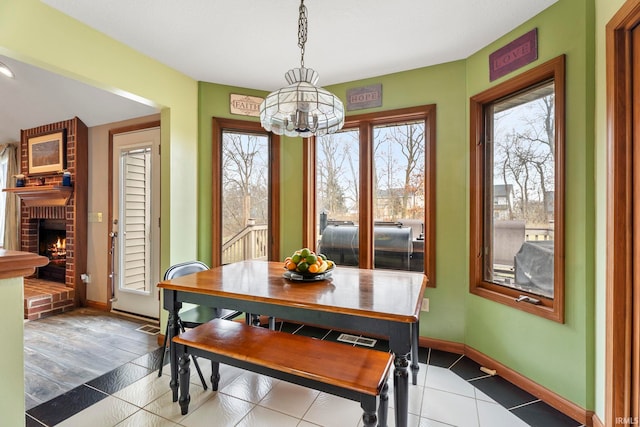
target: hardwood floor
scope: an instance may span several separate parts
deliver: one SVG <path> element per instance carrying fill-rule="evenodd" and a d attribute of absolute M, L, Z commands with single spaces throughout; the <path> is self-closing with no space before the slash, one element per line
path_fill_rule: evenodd
<path fill-rule="evenodd" d="M 25 400 L 27 410 L 53 398 L 158 348 L 157 336 L 135 330 L 143 325 L 153 323 L 86 308 L 79 308 L 72 311 L 38 320 L 24 322 Z"/>

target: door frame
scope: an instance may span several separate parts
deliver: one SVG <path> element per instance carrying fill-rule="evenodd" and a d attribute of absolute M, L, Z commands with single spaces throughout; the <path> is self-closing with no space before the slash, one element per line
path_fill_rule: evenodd
<path fill-rule="evenodd" d="M 634 67 L 631 54 L 633 46 L 631 37 L 633 28 L 640 24 L 640 1 L 628 0 L 606 25 L 606 72 L 607 175 L 606 250 L 606 350 L 605 373 L 605 425 L 614 426 L 618 417 L 638 416 L 637 397 L 640 375 L 633 364 L 633 354 L 638 351 L 638 331 L 634 331 L 633 323 L 638 321 L 640 284 L 634 277 L 633 260 L 634 235 L 640 234 L 640 226 L 634 226 L 633 216 L 634 210 L 633 177 L 634 173 L 633 150 L 633 94 L 632 78 Z M 640 167 L 640 161 L 635 170 Z"/>
<path fill-rule="evenodd" d="M 113 223 L 113 144 L 113 139 L 115 135 L 125 133 L 150 129 L 158 127 L 159 129 L 161 126 L 161 121 L 157 120 L 118 128 L 110 129 L 108 140 L 109 145 L 108 150 L 109 154 L 108 163 L 108 231 L 111 231 Z M 106 277 L 108 284 L 105 291 L 108 311 L 112 311 L 111 280 L 109 276 Z M 113 267 L 111 257 L 109 253 L 111 249 L 111 239 L 107 239 L 107 245 L 106 249 L 107 259 L 107 272 L 110 273 Z"/>

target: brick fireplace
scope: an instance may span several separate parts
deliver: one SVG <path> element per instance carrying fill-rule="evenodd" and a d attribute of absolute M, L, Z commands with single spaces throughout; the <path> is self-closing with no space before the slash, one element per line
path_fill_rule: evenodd
<path fill-rule="evenodd" d="M 21 131 L 21 172 L 26 175 L 26 183 L 23 189 L 12 189 L 21 199 L 21 250 L 50 257 L 50 265 L 42 270 L 38 269 L 32 279 L 42 288 L 42 282 L 59 282 L 64 285 L 62 293 L 68 298 L 73 300 L 73 306 L 83 306 L 86 302 L 86 288 L 80 276 L 86 272 L 87 235 L 88 128 L 78 117 Z M 63 130 L 66 134 L 66 170 L 71 173 L 71 187 L 62 186 L 62 175 L 59 171 L 35 175 L 28 175 L 29 151 L 28 142 L 30 138 Z M 49 241 L 52 234 L 64 239 L 64 242 L 42 242 L 39 238 L 49 234 Z M 51 297 L 52 310 L 56 308 L 53 300 L 60 299 L 60 295 Z M 65 247 L 52 248 L 51 244 Z M 29 293 L 25 290 L 25 297 Z M 27 303 L 25 299 L 25 311 Z"/>

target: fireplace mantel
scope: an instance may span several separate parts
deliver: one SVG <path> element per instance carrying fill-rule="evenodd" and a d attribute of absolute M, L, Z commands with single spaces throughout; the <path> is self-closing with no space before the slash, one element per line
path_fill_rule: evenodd
<path fill-rule="evenodd" d="M 35 186 L 8 188 L 3 190 L 3 191 L 17 194 L 21 199 L 24 205 L 28 207 L 47 206 L 65 206 L 73 192 L 73 188 L 68 186 L 44 185 L 40 186 Z"/>

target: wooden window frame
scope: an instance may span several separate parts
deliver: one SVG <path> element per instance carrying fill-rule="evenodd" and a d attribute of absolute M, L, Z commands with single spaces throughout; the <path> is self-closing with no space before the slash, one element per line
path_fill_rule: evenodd
<path fill-rule="evenodd" d="M 268 216 L 269 232 L 269 238 L 268 259 L 274 261 L 280 258 L 280 211 L 280 136 L 266 131 L 258 122 L 254 122 L 231 119 L 213 118 L 212 120 L 212 222 L 211 251 L 212 255 L 211 266 L 213 267 L 222 265 L 222 137 L 223 131 L 230 131 L 263 135 L 269 137 L 269 212 Z"/>
<path fill-rule="evenodd" d="M 633 35 L 634 28 L 640 25 L 640 4 L 635 0 L 626 1 L 606 25 L 606 58 L 607 192 L 606 233 L 606 288 L 605 419 L 600 425 L 630 425 L 637 422 L 640 415 L 640 327 L 640 283 L 635 250 L 640 244 L 638 240 L 639 230 L 637 209 L 639 192 L 636 180 L 639 174 L 638 153 L 633 141 L 639 133 L 636 125 L 639 113 L 635 102 L 640 95 L 634 81 L 634 75 L 640 66 L 638 58 L 638 42 Z"/>
<path fill-rule="evenodd" d="M 469 261 L 470 285 L 469 289 L 471 293 L 560 323 L 564 323 L 564 205 L 565 170 L 564 166 L 565 110 L 565 57 L 562 55 L 474 96 L 470 100 L 470 246 Z M 538 295 L 484 281 L 483 270 L 483 252 L 485 225 L 484 207 L 485 193 L 485 157 L 486 107 L 493 102 L 518 93 L 550 80 L 555 82 L 555 148 L 554 223 L 554 299 L 549 299 Z M 515 301 L 521 295 L 529 296 L 540 301 L 539 305 Z"/>
<path fill-rule="evenodd" d="M 359 129 L 360 158 L 367 161 L 360 161 L 360 177 L 359 242 L 359 268 L 374 269 L 373 185 L 374 176 L 373 165 L 373 144 L 369 143 L 373 140 L 373 126 L 386 125 L 421 120 L 425 121 L 425 209 L 424 232 L 425 236 L 424 255 L 424 273 L 427 277 L 429 287 L 435 287 L 436 191 L 435 156 L 436 134 L 436 106 L 432 104 L 421 106 L 352 116 L 346 117 L 343 129 Z M 316 142 L 314 137 L 305 139 L 303 150 L 303 173 L 304 181 L 303 206 L 303 245 L 315 249 L 316 209 L 315 192 Z"/>

